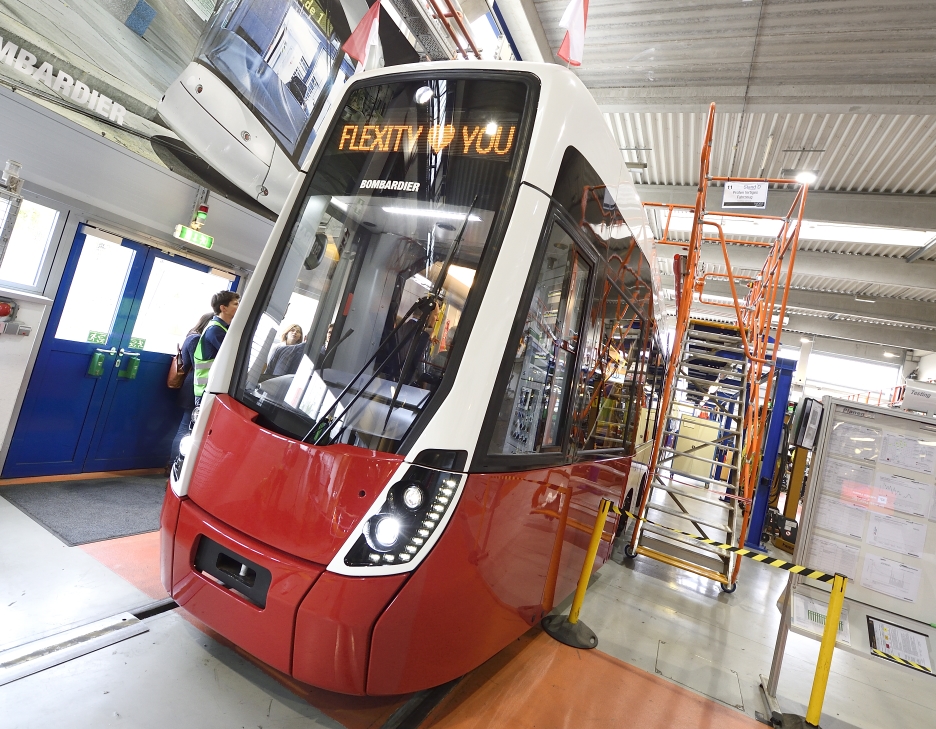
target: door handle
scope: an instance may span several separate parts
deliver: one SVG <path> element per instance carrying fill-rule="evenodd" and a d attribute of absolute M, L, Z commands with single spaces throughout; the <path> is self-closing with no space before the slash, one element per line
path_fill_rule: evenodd
<path fill-rule="evenodd" d="M 116 366 L 118 369 L 118 378 L 129 380 L 135 379 L 139 368 L 140 360 L 140 352 L 132 352 L 121 348 L 119 351 L 119 356 L 116 362 Z M 125 368 L 121 369 L 121 363 L 124 356 L 130 358 Z"/>
<path fill-rule="evenodd" d="M 90 359 L 87 375 L 97 378 L 103 375 L 104 359 L 106 355 L 112 356 L 117 354 L 117 349 L 113 347 L 110 350 L 98 348 L 96 348 Z M 117 365 L 119 368 L 119 359 Z"/>

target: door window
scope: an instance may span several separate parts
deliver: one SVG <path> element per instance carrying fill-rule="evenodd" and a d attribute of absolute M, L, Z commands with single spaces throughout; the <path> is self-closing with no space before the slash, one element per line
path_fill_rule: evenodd
<path fill-rule="evenodd" d="M 181 345 L 186 336 L 202 315 L 210 311 L 210 302 L 212 295 L 222 290 L 228 290 L 233 280 L 232 276 L 201 271 L 161 258 L 155 258 L 131 335 L 130 348 L 175 355 L 177 345 Z"/>
<path fill-rule="evenodd" d="M 135 253 L 132 249 L 89 235 L 85 240 L 55 335 L 57 339 L 105 344 L 111 334 Z"/>
<path fill-rule="evenodd" d="M 550 233 L 521 338 L 517 344 L 516 353 L 502 406 L 494 430 L 489 452 L 493 454 L 516 454 L 558 451 L 562 448 L 563 422 L 565 417 L 582 325 L 582 317 L 591 265 L 577 253 L 573 238 L 561 227 L 555 224 Z"/>

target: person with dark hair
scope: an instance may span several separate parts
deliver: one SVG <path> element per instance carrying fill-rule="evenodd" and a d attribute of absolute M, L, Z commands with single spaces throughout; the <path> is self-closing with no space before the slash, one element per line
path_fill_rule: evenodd
<path fill-rule="evenodd" d="M 194 391 L 194 351 L 201 336 L 213 316 L 213 312 L 207 312 L 201 316 L 197 323 L 188 333 L 180 349 L 185 378 L 179 392 L 177 402 L 185 411 L 172 444 L 171 461 L 178 455 L 181 439 L 190 432 L 192 414 L 195 406 Z"/>
<path fill-rule="evenodd" d="M 225 290 L 212 295 L 211 304 L 214 315 L 207 325 L 196 345 L 193 356 L 194 370 L 193 388 L 196 408 L 200 404 L 201 398 L 207 385 L 210 369 L 221 345 L 239 304 L 239 294 Z"/>

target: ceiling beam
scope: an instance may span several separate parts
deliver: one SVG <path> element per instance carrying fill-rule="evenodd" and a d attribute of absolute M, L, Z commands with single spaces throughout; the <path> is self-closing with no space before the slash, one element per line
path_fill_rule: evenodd
<path fill-rule="evenodd" d="M 710 103 L 715 102 L 719 112 L 782 113 L 801 111 L 809 113 L 900 114 L 936 114 L 936 84 L 869 84 L 865 85 L 833 84 L 752 84 L 749 88 L 742 84 L 717 86 L 689 85 L 616 87 L 605 85 L 614 77 L 590 71 L 586 66 L 579 74 L 603 112 L 655 112 L 682 111 L 707 113 Z"/>
<path fill-rule="evenodd" d="M 788 297 L 788 306 L 823 313 L 836 313 L 848 316 L 870 318 L 892 323 L 914 326 L 936 326 L 936 302 L 928 302 L 890 298 L 878 298 L 875 303 L 864 303 L 856 301 L 852 295 L 827 292 L 792 289 Z M 713 296 L 732 297 L 728 281 L 715 279 L 705 285 L 705 294 Z M 663 285 L 668 288 L 674 287 L 674 276 L 661 276 Z M 739 287 L 738 296 L 746 296 L 747 288 Z"/>
<path fill-rule="evenodd" d="M 807 196 L 804 218 L 815 221 L 870 225 L 927 230 L 936 230 L 936 196 L 848 192 L 834 192 L 810 190 Z M 650 202 L 695 205 L 697 188 L 693 185 L 661 185 L 639 184 L 635 187 L 642 202 Z M 768 195 L 767 207 L 761 214 L 774 215 L 786 215 L 794 201 L 795 191 L 771 190 Z M 709 187 L 707 198 L 710 212 L 714 213 L 721 209 L 722 188 Z"/>
<path fill-rule="evenodd" d="M 825 318 L 799 315 L 790 315 L 783 330 L 816 336 L 872 343 L 907 349 L 918 349 L 933 350 L 936 345 L 936 330 L 916 330 L 892 326 L 882 326 L 849 321 L 831 320 Z"/>
<path fill-rule="evenodd" d="M 799 251 L 796 255 L 794 272 L 798 274 L 843 279 L 853 279 L 868 284 L 878 284 L 936 290 L 936 261 L 918 261 L 908 264 L 904 259 L 805 251 Z M 728 250 L 733 270 L 759 271 L 765 262 L 767 249 L 762 247 L 730 245 Z M 708 266 L 724 266 L 724 256 L 718 244 L 703 244 L 702 249 L 702 262 Z M 660 256 L 671 258 L 676 253 L 683 253 L 684 249 L 675 246 L 657 245 Z"/>

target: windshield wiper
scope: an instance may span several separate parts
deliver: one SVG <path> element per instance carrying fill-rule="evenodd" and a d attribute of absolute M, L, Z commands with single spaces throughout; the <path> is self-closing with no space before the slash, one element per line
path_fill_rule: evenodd
<path fill-rule="evenodd" d="M 335 352 L 340 345 L 353 334 L 354 330 L 352 327 L 348 332 L 342 335 L 340 339 L 328 346 L 321 358 L 318 369 L 324 370 L 333 357 Z"/>
<path fill-rule="evenodd" d="M 383 428 L 384 433 L 397 403 L 404 379 L 409 373 L 409 369 L 413 364 L 412 360 L 416 354 L 416 344 L 419 339 L 418 334 L 422 332 L 431 311 L 441 306 L 441 297 L 439 293 L 446 278 L 452 262 L 458 250 L 471 215 L 476 205 L 479 195 L 476 194 L 466 215 L 461 228 L 443 264 L 428 296 L 432 298 L 433 309 L 427 309 L 422 313 L 414 330 L 417 335 L 411 340 L 397 384 L 392 393 L 392 397 Z"/>
<path fill-rule="evenodd" d="M 432 296 L 427 294 L 416 301 L 400 322 L 396 324 L 376 349 L 374 353 L 363 365 L 344 388 L 332 404 L 315 422 L 312 427 L 300 441 L 306 442 L 311 435 L 316 432 L 338 405 L 354 384 L 377 358 L 383 349 L 392 339 L 417 308 L 426 307 Z M 319 433 L 313 442 L 314 446 L 318 444 L 329 430 L 349 411 L 351 406 L 361 397 L 370 385 L 378 376 L 383 366 L 405 345 L 409 338 L 415 332 L 411 332 L 398 343 L 375 369 L 374 373 L 367 382 L 355 395 L 345 408 L 342 414 Z"/>

